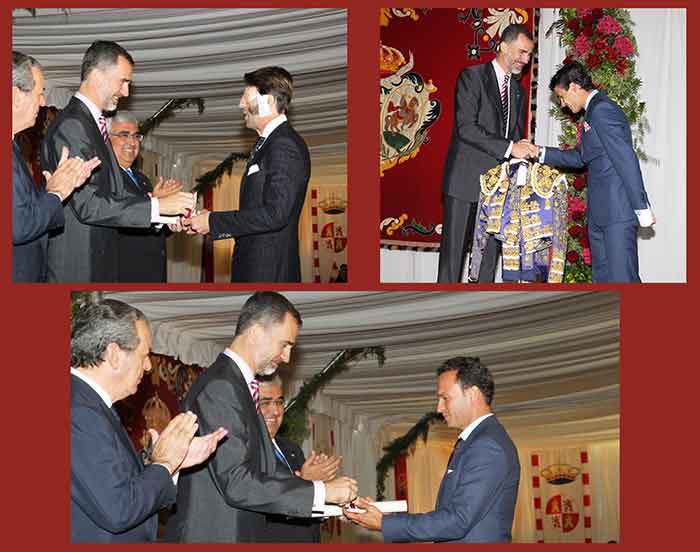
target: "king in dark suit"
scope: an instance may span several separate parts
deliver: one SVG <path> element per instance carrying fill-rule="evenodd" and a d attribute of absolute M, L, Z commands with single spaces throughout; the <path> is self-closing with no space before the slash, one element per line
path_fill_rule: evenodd
<path fill-rule="evenodd" d="M 143 375 L 151 369 L 149 357 L 151 338 L 148 322 L 140 311 L 118 301 L 106 300 L 81 307 L 73 317 L 71 328 L 71 529 L 71 542 L 113 543 L 146 542 L 155 540 L 157 527 L 157 510 L 174 503 L 176 490 L 172 476 L 179 470 L 199 463 L 207 459 L 226 432 L 221 427 L 207 436 L 194 438 L 197 428 L 196 417 L 190 412 L 180 414 L 171 420 L 160 436 L 153 432 L 154 444 L 151 463 L 144 465 L 112 404 L 134 393 Z M 114 336 L 114 341 L 106 342 L 104 335 Z"/>
<path fill-rule="evenodd" d="M 109 140 L 103 111 L 115 111 L 119 98 L 128 96 L 132 73 L 133 60 L 126 50 L 114 42 L 97 41 L 88 48 L 83 59 L 80 90 L 59 114 L 49 128 L 42 146 L 42 165 L 52 171 L 57 165 L 63 147 L 68 147 L 71 153 L 87 159 L 97 156 L 102 163 L 86 184 L 71 195 L 64 211 L 65 227 L 50 237 L 48 253 L 49 260 L 48 281 L 73 282 L 115 282 L 118 278 L 118 228 L 125 227 L 148 229 L 159 214 L 183 214 L 194 207 L 192 194 L 181 192 L 159 200 L 132 193 L 125 187 L 119 166 Z"/>
<path fill-rule="evenodd" d="M 34 126 L 39 108 L 45 105 L 43 72 L 39 63 L 34 58 L 13 50 L 12 121 L 13 148 L 12 169 L 12 209 L 13 281 L 18 282 L 44 282 L 47 277 L 47 256 L 49 231 L 62 227 L 64 223 L 62 200 L 69 196 L 75 187 L 81 185 L 89 175 L 91 170 L 100 163 L 96 158 L 86 162 L 76 157 L 67 160 L 67 150 L 63 152 L 53 174 L 47 173 L 46 189 L 35 184 L 14 138 L 16 134 L 27 128 Z"/>
<path fill-rule="evenodd" d="M 370 497 L 358 500 L 358 507 L 366 509 L 365 513 L 344 512 L 348 518 L 366 528 L 381 531 L 386 542 L 424 541 L 458 543 L 510 543 L 520 472 L 520 466 L 517 451 L 506 431 L 491 412 L 490 406 L 494 392 L 494 384 L 491 373 L 476 357 L 456 357 L 445 362 L 438 370 L 437 392 L 438 400 L 437 410 L 443 415 L 448 426 L 461 430 L 441 483 L 434 511 L 422 514 L 383 514 L 375 507 L 370 505 Z"/>
<path fill-rule="evenodd" d="M 531 33 L 523 25 L 511 24 L 502 33 L 497 57 L 491 62 L 464 69 L 456 81 L 453 132 L 446 158 L 442 184 L 443 202 L 443 218 L 438 271 L 438 282 L 461 282 L 467 248 L 471 245 L 480 190 L 480 175 L 510 157 L 527 157 L 527 146 L 518 143 L 525 135 L 526 106 L 524 89 L 520 83 L 510 76 L 520 74 L 529 61 L 534 45 Z M 484 253 L 479 281 L 490 282 L 494 280 L 500 243 L 490 236 Z"/>
<path fill-rule="evenodd" d="M 644 186 L 639 161 L 634 150 L 629 122 L 621 108 L 603 93 L 594 89 L 590 75 L 580 63 L 574 61 L 561 67 L 551 79 L 550 86 L 564 107 L 575 113 L 586 110 L 580 144 L 574 149 L 564 150 L 548 147 L 541 149 L 540 161 L 557 167 L 588 168 L 587 190 L 588 235 L 590 244 L 593 282 L 639 282 L 637 236 L 639 226 L 650 226 L 655 222 Z"/>
<path fill-rule="evenodd" d="M 257 375 L 272 374 L 279 363 L 288 362 L 302 319 L 292 304 L 279 294 L 272 292 L 258 292 L 247 300 L 240 314 L 233 342 L 193 384 L 186 396 L 184 406 L 195 413 L 203 430 L 220 425 L 228 429 L 228 437 L 204 467 L 183 472 L 180 477 L 176 512 L 167 525 L 167 539 L 179 542 L 212 542 L 229 543 L 262 541 L 265 532 L 266 514 L 276 514 L 295 517 L 310 517 L 313 510 L 322 510 L 324 501 L 333 503 L 349 501 L 357 491 L 356 481 L 342 476 L 328 482 L 308 481 L 296 476 L 278 462 L 265 422 L 256 407 L 259 394 Z"/>
<path fill-rule="evenodd" d="M 246 86 L 239 105 L 243 111 L 247 127 L 256 131 L 259 137 L 246 166 L 241 186 L 239 211 L 205 212 L 192 218 L 191 229 L 203 234 L 209 233 L 214 240 L 236 238 L 231 267 L 231 282 L 299 282 L 301 278 L 298 232 L 299 218 L 304 202 L 310 174 L 310 158 L 308 149 L 303 139 L 289 124 L 286 114 L 293 92 L 292 76 L 281 67 L 266 67 L 244 75 Z"/>

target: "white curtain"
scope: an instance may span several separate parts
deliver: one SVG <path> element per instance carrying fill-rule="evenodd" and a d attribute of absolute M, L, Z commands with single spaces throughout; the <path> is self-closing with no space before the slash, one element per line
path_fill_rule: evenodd
<path fill-rule="evenodd" d="M 640 230 L 639 249 L 640 275 L 643 282 L 686 282 L 686 276 L 686 72 L 686 9 L 636 8 L 629 10 L 634 24 L 633 31 L 637 41 L 639 54 L 636 65 L 637 76 L 643 81 L 639 96 L 646 104 L 650 128 L 642 145 L 651 160 L 642 163 L 642 174 L 658 222 L 652 231 Z M 542 7 L 538 40 L 538 105 L 535 141 L 540 144 L 558 144 L 559 123 L 548 114 L 550 103 L 549 79 L 565 56 L 554 32 L 548 38 L 543 35 L 557 17 L 557 9 Z M 437 274 L 437 253 L 427 252 L 395 251 L 381 250 L 381 280 L 386 282 L 397 281 L 411 281 L 432 282 L 432 274 Z"/>

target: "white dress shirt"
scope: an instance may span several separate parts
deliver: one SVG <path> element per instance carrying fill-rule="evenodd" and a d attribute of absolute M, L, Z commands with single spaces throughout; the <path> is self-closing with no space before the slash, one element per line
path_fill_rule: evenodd
<path fill-rule="evenodd" d="M 491 416 L 493 416 L 493 413 L 488 413 L 474 420 L 460 433 L 459 438 L 465 441 L 469 436 L 476 428 L 482 421 Z"/>

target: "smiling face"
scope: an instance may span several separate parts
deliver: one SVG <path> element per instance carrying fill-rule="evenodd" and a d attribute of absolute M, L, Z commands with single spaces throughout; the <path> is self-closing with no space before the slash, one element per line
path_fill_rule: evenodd
<path fill-rule="evenodd" d="M 586 91 L 577 84 L 572 82 L 566 89 L 556 85 L 553 90 L 558 98 L 562 108 L 567 107 L 573 113 L 578 113 L 584 108 L 589 92 Z"/>
<path fill-rule="evenodd" d="M 113 121 L 111 126 L 110 139 L 117 159 L 121 167 L 127 168 L 131 166 L 138 155 L 140 150 L 140 143 L 135 137 L 139 130 L 137 124 L 132 122 L 123 122 Z"/>
<path fill-rule="evenodd" d="M 270 434 L 271 438 L 275 437 L 283 421 L 284 415 L 284 398 L 281 386 L 276 381 L 266 381 L 260 383 L 259 390 L 259 401 L 260 409 L 266 425 Z"/>
<path fill-rule="evenodd" d="M 534 42 L 528 38 L 523 34 L 519 34 L 511 43 L 501 42 L 498 59 L 501 66 L 506 73 L 511 73 L 518 76 L 529 62 L 534 48 Z"/>
<path fill-rule="evenodd" d="M 259 324 L 251 329 L 255 334 L 255 343 L 253 348 L 254 362 L 253 368 L 256 374 L 263 375 L 272 375 L 281 363 L 288 363 L 299 332 L 299 324 L 290 313 L 286 313 L 282 323 L 271 323 L 266 326 Z"/>
<path fill-rule="evenodd" d="M 17 87 L 13 87 L 13 134 L 30 127 L 34 126 L 40 107 L 46 106 L 45 101 L 44 89 L 45 83 L 43 73 L 38 67 L 31 67 L 31 70 L 34 82 L 34 88 L 29 92 L 24 92 Z"/>
<path fill-rule="evenodd" d="M 456 370 L 440 373 L 437 382 L 437 394 L 438 400 L 437 411 L 442 414 L 449 427 L 460 429 L 464 429 L 472 421 L 476 418 L 475 413 L 474 393 L 478 391 L 473 386 L 466 389 L 463 389 L 458 379 Z"/>
<path fill-rule="evenodd" d="M 119 98 L 129 96 L 129 88 L 132 78 L 132 66 L 126 58 L 122 56 L 118 56 L 116 64 L 96 69 L 91 77 L 96 79 L 95 84 L 97 96 L 96 105 L 104 111 L 114 111 L 117 107 Z"/>

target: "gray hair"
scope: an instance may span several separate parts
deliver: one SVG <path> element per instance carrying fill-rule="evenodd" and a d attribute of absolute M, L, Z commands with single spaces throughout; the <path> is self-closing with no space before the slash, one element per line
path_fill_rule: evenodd
<path fill-rule="evenodd" d="M 126 110 L 121 110 L 116 112 L 116 114 L 111 118 L 111 122 L 124 123 L 130 123 L 135 124 L 139 127 L 139 122 L 135 115 L 131 112 Z"/>
<path fill-rule="evenodd" d="M 17 51 L 12 51 L 13 60 L 12 73 L 12 86 L 24 92 L 31 92 L 34 88 L 36 84 L 32 73 L 32 68 L 43 69 L 37 60 L 32 57 Z"/>
<path fill-rule="evenodd" d="M 143 321 L 148 325 L 145 315 L 139 310 L 123 302 L 111 299 L 106 299 L 93 303 L 88 303 L 79 308 L 72 318 L 71 325 L 70 360 L 72 367 L 97 367 L 104 359 L 105 351 L 110 343 L 115 343 L 123 350 L 131 352 L 139 346 L 140 340 L 138 336 L 135 322 L 139 320 Z"/>

